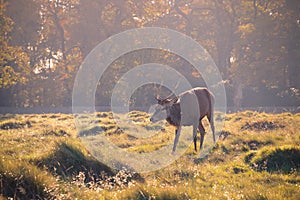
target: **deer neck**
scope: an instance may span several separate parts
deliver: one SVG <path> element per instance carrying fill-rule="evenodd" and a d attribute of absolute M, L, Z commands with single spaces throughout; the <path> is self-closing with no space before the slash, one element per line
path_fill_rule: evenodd
<path fill-rule="evenodd" d="M 180 104 L 178 103 L 176 103 L 171 106 L 167 108 L 167 119 L 166 117 L 167 122 L 174 126 L 180 126 L 181 117 L 181 113 Z"/>

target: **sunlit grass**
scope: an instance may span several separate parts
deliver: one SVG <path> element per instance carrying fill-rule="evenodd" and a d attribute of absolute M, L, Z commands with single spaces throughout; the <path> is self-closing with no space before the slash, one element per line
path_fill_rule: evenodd
<path fill-rule="evenodd" d="M 250 199 L 300 199 L 300 167 L 298 161 L 300 141 L 300 115 L 287 113 L 279 114 L 271 114 L 247 111 L 225 115 L 225 127 L 217 131 L 220 137 L 217 143 L 209 154 L 203 158 L 199 158 L 200 152 L 195 152 L 192 143 L 187 148 L 185 154 L 173 163 L 157 171 L 139 174 L 111 169 L 93 158 L 83 145 L 76 128 L 73 116 L 65 114 L 13 115 L 8 114 L 0 116 L 0 199 L 15 196 L 19 198 L 88 199 Z M 128 116 L 131 123 L 118 123 L 124 116 L 105 112 L 97 113 L 91 117 L 86 115 L 78 116 L 90 124 L 83 130 L 94 138 L 101 134 L 118 147 L 129 152 L 144 153 L 152 152 L 173 143 L 175 129 L 164 122 L 159 124 L 151 124 L 147 113 L 132 111 Z M 212 136 L 207 119 L 203 122 L 207 131 L 204 143 L 204 147 L 212 146 Z M 220 115 L 216 114 L 216 124 L 221 122 Z M 284 166 L 280 165 L 279 161 L 284 161 Z"/>

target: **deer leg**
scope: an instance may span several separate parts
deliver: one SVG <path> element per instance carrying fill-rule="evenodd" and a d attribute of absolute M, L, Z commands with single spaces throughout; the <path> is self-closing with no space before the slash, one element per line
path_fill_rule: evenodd
<path fill-rule="evenodd" d="M 194 145 L 194 149 L 197 153 L 197 144 L 196 146 L 197 138 L 197 129 L 198 121 L 194 123 L 193 126 L 193 137 Z"/>
<path fill-rule="evenodd" d="M 181 129 L 181 127 L 178 127 L 175 131 L 175 136 L 173 148 L 172 153 L 174 153 L 175 152 L 178 141 L 180 135 Z"/>
<path fill-rule="evenodd" d="M 193 140 L 194 142 L 194 149 L 196 153 L 197 151 L 197 144 L 196 146 L 197 140 L 197 136 L 194 136 Z"/>
<path fill-rule="evenodd" d="M 213 112 L 211 112 L 207 117 L 210 123 L 211 129 L 213 134 L 213 138 L 214 144 L 216 142 L 215 133 L 215 129 L 213 116 Z"/>
<path fill-rule="evenodd" d="M 200 149 L 202 149 L 203 142 L 204 140 L 205 130 L 201 121 L 200 119 L 198 129 L 199 129 L 200 135 L 201 136 L 200 139 Z"/>

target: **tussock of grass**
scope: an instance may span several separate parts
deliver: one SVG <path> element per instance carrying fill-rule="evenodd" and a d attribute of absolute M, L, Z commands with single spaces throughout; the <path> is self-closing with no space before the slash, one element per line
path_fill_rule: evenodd
<path fill-rule="evenodd" d="M 298 146 L 279 146 L 281 147 L 264 148 L 260 150 L 256 153 L 249 155 L 251 158 L 249 159 L 251 166 L 255 169 L 260 171 L 265 170 L 269 172 L 275 172 L 290 173 L 294 171 L 296 171 L 300 172 L 300 147 Z"/>
<path fill-rule="evenodd" d="M 29 128 L 31 127 L 31 123 L 30 121 L 22 122 L 18 122 L 14 121 L 12 122 L 8 121 L 10 122 L 5 122 L 0 124 L 0 129 L 6 130 L 13 129 L 20 129 L 25 127 Z"/>
<path fill-rule="evenodd" d="M 100 174 L 104 172 L 108 174 L 113 174 L 113 172 L 110 168 L 106 166 L 89 156 L 87 152 L 83 150 L 81 143 L 73 141 L 67 141 L 65 142 L 57 143 L 54 151 L 53 152 L 33 161 L 38 167 L 45 169 L 49 171 L 54 175 L 58 175 L 64 178 L 71 178 L 77 175 L 81 172 L 85 174 Z"/>
<path fill-rule="evenodd" d="M 99 118 L 106 118 L 113 119 L 113 113 L 111 112 L 99 112 L 99 114 L 98 112 L 96 116 Z"/>
<path fill-rule="evenodd" d="M 284 128 L 285 126 L 285 125 L 270 121 L 260 121 L 256 122 L 250 122 L 252 123 L 246 122 L 241 128 L 241 130 L 252 130 L 261 131 L 272 130 L 280 128 Z"/>
<path fill-rule="evenodd" d="M 21 161 L 17 162 L 11 161 L 7 161 L 2 160 L 0 163 L 0 177 L 1 193 L 4 197 L 8 197 L 16 199 L 44 199 L 51 198 L 51 195 L 47 189 L 52 187 L 51 185 L 55 183 L 55 179 L 43 171 L 32 165 L 27 162 Z"/>
<path fill-rule="evenodd" d="M 42 134 L 40 135 L 43 136 L 54 136 L 59 137 L 66 136 L 70 136 L 67 132 L 61 129 L 57 129 L 59 130 L 44 130 L 46 131 Z"/>

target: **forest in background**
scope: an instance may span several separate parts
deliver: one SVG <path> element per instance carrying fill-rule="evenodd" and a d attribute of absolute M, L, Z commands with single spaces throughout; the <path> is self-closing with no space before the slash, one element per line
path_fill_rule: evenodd
<path fill-rule="evenodd" d="M 129 29 L 144 27 L 163 27 L 178 31 L 191 37 L 205 48 L 213 58 L 221 73 L 226 89 L 228 105 L 243 106 L 299 106 L 300 96 L 300 72 L 299 68 L 300 58 L 300 5 L 298 0 L 155 0 L 23 0 L 0 0 L 0 106 L 15 107 L 50 107 L 71 106 L 73 83 L 77 72 L 83 60 L 96 45 L 113 35 Z M 112 87 L 121 76 L 120 72 L 147 62 L 156 62 L 166 64 L 175 68 L 179 66 L 191 82 L 202 77 L 185 61 L 170 53 L 152 49 L 129 53 L 118 59 L 112 64 L 99 84 L 96 96 L 102 101 L 96 101 L 96 105 L 109 105 Z M 151 101 L 149 95 L 153 94 L 153 87 L 145 87 L 142 94 L 148 94 L 148 100 L 134 103 L 141 106 L 146 102 Z M 235 102 L 235 97 L 239 96 L 242 90 L 242 102 Z"/>

